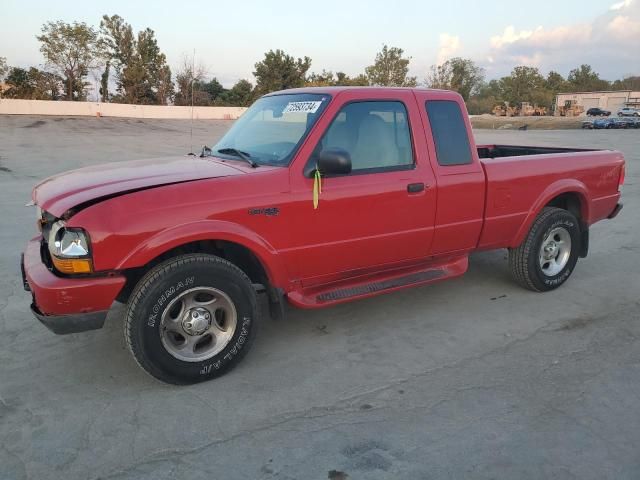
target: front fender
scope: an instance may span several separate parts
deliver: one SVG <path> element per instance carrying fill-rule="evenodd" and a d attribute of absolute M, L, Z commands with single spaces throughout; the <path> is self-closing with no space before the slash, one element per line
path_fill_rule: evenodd
<path fill-rule="evenodd" d="M 541 193 L 533 204 L 520 228 L 509 246 L 514 248 L 521 244 L 531 227 L 536 218 L 545 206 L 556 197 L 565 193 L 573 193 L 577 194 L 580 200 L 581 214 L 582 218 L 585 223 L 589 224 L 590 214 L 590 206 L 588 190 L 584 183 L 576 179 L 561 179 L 551 184 Z"/>
<path fill-rule="evenodd" d="M 233 242 L 241 245 L 253 252 L 263 265 L 271 283 L 277 286 L 284 286 L 288 281 L 288 277 L 285 267 L 276 250 L 263 238 L 251 230 L 241 225 L 221 220 L 205 220 L 179 225 L 162 230 L 146 240 L 133 250 L 117 265 L 116 270 L 122 270 L 144 266 L 155 258 L 177 247 L 193 242 L 207 240 L 212 241 L 216 240 Z"/>

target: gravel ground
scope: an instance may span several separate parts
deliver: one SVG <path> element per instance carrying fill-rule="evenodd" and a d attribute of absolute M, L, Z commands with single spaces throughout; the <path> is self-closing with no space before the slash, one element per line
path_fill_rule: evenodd
<path fill-rule="evenodd" d="M 517 287 L 509 278 L 505 250 L 473 255 L 468 274 L 460 279 L 317 311 L 289 310 L 285 321 L 264 320 L 252 351 L 237 369 L 221 379 L 190 387 L 174 387 L 158 383 L 139 370 L 126 349 L 122 335 L 123 307 L 115 304 L 103 330 L 68 336 L 55 336 L 38 323 L 29 312 L 30 296 L 22 290 L 18 265 L 19 253 L 35 230 L 33 211 L 23 207 L 35 182 L 49 175 L 84 165 L 189 151 L 189 122 L 0 116 L 0 356 L 0 479 L 265 479 L 362 479 L 473 478 L 636 479 L 640 477 L 640 187 L 640 131 L 475 131 L 480 142 L 613 148 L 622 149 L 628 161 L 623 211 L 616 220 L 601 222 L 593 228 L 590 256 L 580 261 L 570 281 L 554 293 L 536 294 Z M 193 144 L 211 143 L 229 127 L 228 121 L 201 121 L 195 125 Z"/>

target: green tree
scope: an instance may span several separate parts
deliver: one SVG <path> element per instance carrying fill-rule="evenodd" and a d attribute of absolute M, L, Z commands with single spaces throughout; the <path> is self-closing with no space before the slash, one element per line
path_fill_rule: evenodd
<path fill-rule="evenodd" d="M 402 57 L 404 52 L 402 48 L 383 46 L 382 50 L 376 54 L 375 63 L 365 68 L 366 76 L 370 85 L 402 87 L 400 86 L 417 86 L 417 81 L 416 77 L 408 77 L 408 68 L 411 57 L 406 58 Z"/>
<path fill-rule="evenodd" d="M 555 71 L 550 71 L 547 76 L 545 80 L 545 88 L 555 94 L 562 92 L 568 91 L 570 88 L 567 82 L 563 76 L 559 73 Z"/>
<path fill-rule="evenodd" d="M 100 25 L 100 44 L 105 52 L 107 58 L 101 80 L 101 97 L 103 102 L 109 101 L 109 93 L 108 89 L 111 67 L 115 69 L 117 78 L 122 75 L 122 69 L 129 64 L 134 56 L 134 38 L 133 31 L 130 25 L 125 22 L 123 18 L 117 15 L 103 15 Z M 118 88 L 122 87 L 118 84 Z"/>
<path fill-rule="evenodd" d="M 499 80 L 494 79 L 488 82 L 483 82 L 478 86 L 475 94 L 471 96 L 467 103 L 467 108 L 470 114 L 477 114 L 490 113 L 494 106 L 504 101 L 502 98 L 502 92 Z"/>
<path fill-rule="evenodd" d="M 104 15 L 101 21 L 100 28 L 101 37 L 99 43 L 108 56 L 102 76 L 101 85 L 102 98 L 106 101 L 108 97 L 108 87 L 110 75 L 110 69 L 114 68 L 117 94 L 113 100 L 135 104 L 166 104 L 173 96 L 173 85 L 171 81 L 171 71 L 166 62 L 166 56 L 160 51 L 154 31 L 148 28 L 134 35 L 132 28 L 123 18 L 117 15 Z"/>
<path fill-rule="evenodd" d="M 627 90 L 640 91 L 640 76 L 629 76 L 619 80 L 615 80 L 610 87 L 614 90 Z"/>
<path fill-rule="evenodd" d="M 274 91 L 305 86 L 306 75 L 311 65 L 311 59 L 307 57 L 296 59 L 279 49 L 265 53 L 265 57 L 262 61 L 255 64 L 255 70 L 253 73 L 256 79 L 256 90 L 257 94 L 262 95 Z"/>
<path fill-rule="evenodd" d="M 0 57 L 0 98 L 2 98 L 5 87 L 2 84 L 9 69 L 6 62 L 6 58 L 4 57 Z"/>
<path fill-rule="evenodd" d="M 241 79 L 230 89 L 223 92 L 216 101 L 216 105 L 233 106 L 248 106 L 255 100 L 255 94 L 253 86 L 248 80 Z"/>
<path fill-rule="evenodd" d="M 466 102 L 473 94 L 475 94 L 483 83 L 484 77 L 484 72 L 482 68 L 477 65 L 471 60 L 458 57 L 454 57 L 437 66 L 433 65 L 430 73 L 427 77 L 426 81 L 427 87 L 452 90 L 459 92 Z"/>
<path fill-rule="evenodd" d="M 85 88 L 86 84 L 84 80 L 90 69 L 96 67 L 102 55 L 97 32 L 91 27 L 83 23 L 74 22 L 73 24 L 68 24 L 62 21 L 44 23 L 41 30 L 42 34 L 36 37 L 41 43 L 40 50 L 43 54 L 49 67 L 65 79 L 65 95 L 67 100 L 84 100 L 86 96 Z"/>
<path fill-rule="evenodd" d="M 336 85 L 336 80 L 332 71 L 327 71 L 323 69 L 321 73 L 313 73 L 307 78 L 306 85 L 311 87 L 326 86 L 332 86 Z"/>
<path fill-rule="evenodd" d="M 0 57 L 0 81 L 4 80 L 5 76 L 7 73 L 9 69 L 6 62 L 6 58 L 4 57 Z"/>
<path fill-rule="evenodd" d="M 12 67 L 9 71 L 6 82 L 8 88 L 3 92 L 3 97 L 8 98 L 42 100 L 59 100 L 63 86 L 63 79 L 58 75 L 48 72 L 42 71 L 32 66 L 29 70 L 16 67 Z"/>
<path fill-rule="evenodd" d="M 365 74 L 360 74 L 354 77 L 350 77 L 343 72 L 336 72 L 336 78 L 335 85 L 342 86 L 369 86 L 369 80 Z"/>
<path fill-rule="evenodd" d="M 27 70 L 18 67 L 14 67 L 9 70 L 6 80 L 6 83 L 8 87 L 3 94 L 4 98 L 30 99 L 33 92 L 33 85 L 31 84 Z"/>
<path fill-rule="evenodd" d="M 513 105 L 523 102 L 537 103 L 543 105 L 547 103 L 549 95 L 545 88 L 545 80 L 537 68 L 526 66 L 517 66 L 512 70 L 511 75 L 500 79 L 501 98 Z"/>
<path fill-rule="evenodd" d="M 363 73 L 355 77 L 349 77 L 345 72 L 338 72 L 334 75 L 332 71 L 323 70 L 320 74 L 314 73 L 309 76 L 307 80 L 307 86 L 368 86 L 369 82 L 367 78 Z"/>
<path fill-rule="evenodd" d="M 221 83 L 216 79 L 218 78 L 213 77 L 209 81 L 204 83 L 200 85 L 200 89 L 208 95 L 209 99 L 209 104 L 215 103 L 218 99 L 225 91 L 225 89 Z"/>
<path fill-rule="evenodd" d="M 591 91 L 606 90 L 611 87 L 609 82 L 600 78 L 597 72 L 593 71 L 592 67 L 587 64 L 582 64 L 582 65 L 570 71 L 567 79 L 572 90 L 577 91 Z"/>

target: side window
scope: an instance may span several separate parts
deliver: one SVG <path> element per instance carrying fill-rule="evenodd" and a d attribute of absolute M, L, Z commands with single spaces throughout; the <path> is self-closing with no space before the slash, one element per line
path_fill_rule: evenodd
<path fill-rule="evenodd" d="M 346 150 L 351 155 L 352 171 L 362 171 L 376 169 L 410 168 L 414 163 L 411 140 L 406 109 L 402 102 L 388 101 L 366 101 L 346 104 L 334 119 L 316 149 L 315 154 L 319 154 L 320 150 L 330 148 L 338 148 Z"/>
<path fill-rule="evenodd" d="M 426 109 L 434 139 L 438 163 L 443 166 L 463 165 L 472 163 L 472 158 L 467 129 L 459 106 L 456 102 L 445 100 L 432 100 L 426 102 Z"/>

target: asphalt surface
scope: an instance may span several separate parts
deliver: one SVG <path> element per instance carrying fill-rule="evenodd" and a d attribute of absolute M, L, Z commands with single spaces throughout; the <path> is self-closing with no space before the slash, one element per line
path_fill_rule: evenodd
<path fill-rule="evenodd" d="M 284 321 L 263 320 L 254 348 L 237 369 L 221 379 L 189 387 L 171 387 L 155 381 L 140 370 L 127 352 L 122 335 L 123 307 L 115 304 L 103 330 L 68 336 L 55 336 L 38 323 L 29 312 L 30 297 L 22 288 L 17 260 L 26 240 L 35 234 L 34 211 L 24 207 L 33 185 L 46 176 L 83 165 L 180 153 L 190 150 L 189 122 L 68 118 L 0 117 L 0 458 L 0 480 L 26 479 L 335 479 L 501 478 L 640 479 L 640 131 L 476 131 L 479 142 L 612 148 L 623 150 L 628 162 L 623 211 L 617 219 L 594 225 L 589 258 L 580 261 L 571 279 L 558 290 L 541 295 L 518 288 L 509 277 L 505 250 L 472 255 L 469 273 L 460 279 L 316 311 L 289 310 Z M 211 143 L 230 125 L 224 121 L 197 122 L 193 144 Z"/>

